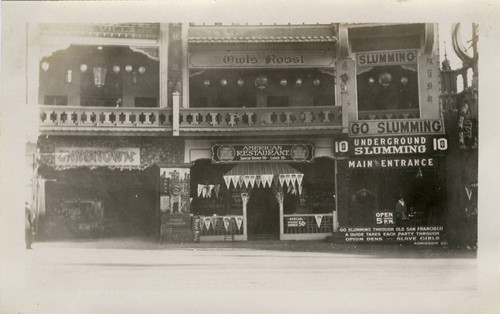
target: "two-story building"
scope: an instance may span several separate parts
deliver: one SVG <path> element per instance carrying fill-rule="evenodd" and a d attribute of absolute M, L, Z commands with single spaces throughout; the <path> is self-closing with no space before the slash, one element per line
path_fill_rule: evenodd
<path fill-rule="evenodd" d="M 439 101 L 440 65 L 435 24 L 342 24 L 286 25 L 209 25 L 153 23 L 149 24 L 38 24 L 30 27 L 29 74 L 31 98 L 40 104 L 38 152 L 35 176 L 39 178 L 35 193 L 39 239 L 122 236 L 149 236 L 164 240 L 192 240 L 193 233 L 203 241 L 225 239 L 229 233 L 237 240 L 258 239 L 323 239 L 333 234 L 342 241 L 375 242 L 395 241 L 422 244 L 444 244 L 443 231 L 446 224 L 446 135 Z M 395 207 L 402 196 L 407 212 L 398 216 Z"/>

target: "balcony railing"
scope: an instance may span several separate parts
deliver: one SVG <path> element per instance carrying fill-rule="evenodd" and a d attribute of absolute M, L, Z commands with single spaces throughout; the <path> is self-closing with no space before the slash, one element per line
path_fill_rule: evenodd
<path fill-rule="evenodd" d="M 372 111 L 364 110 L 358 112 L 358 120 L 374 120 L 397 119 L 416 119 L 420 117 L 419 109 L 396 109 L 392 110 L 370 110 Z"/>
<path fill-rule="evenodd" d="M 326 106 L 322 107 L 238 108 L 179 108 L 178 116 L 174 116 L 172 108 L 141 108 L 107 107 L 79 107 L 57 106 L 40 106 L 40 128 L 41 132 L 96 131 L 169 131 L 178 125 L 180 132 L 213 131 L 243 131 L 251 129 L 257 131 L 290 130 L 315 130 L 340 129 L 342 117 L 341 107 Z"/>
<path fill-rule="evenodd" d="M 186 108 L 180 109 L 180 129 L 186 131 L 199 129 L 208 130 L 250 129 L 248 128 L 260 129 L 299 128 L 303 129 L 319 127 L 324 128 L 337 128 L 341 126 L 341 107 L 325 106 L 323 107 L 270 107 L 236 108 Z"/>
<path fill-rule="evenodd" d="M 134 129 L 157 128 L 167 129 L 172 127 L 172 109 L 147 108 L 86 107 L 48 106 L 41 106 L 40 111 L 40 124 L 41 130 L 65 130 L 76 129 L 80 130 L 85 129 L 122 129 L 127 128 Z"/>

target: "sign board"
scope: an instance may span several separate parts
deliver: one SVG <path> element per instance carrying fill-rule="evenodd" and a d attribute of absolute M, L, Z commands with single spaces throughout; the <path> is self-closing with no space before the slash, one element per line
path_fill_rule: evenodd
<path fill-rule="evenodd" d="M 440 119 L 407 119 L 403 120 L 371 120 L 351 122 L 349 124 L 349 137 L 376 136 L 412 135 L 431 135 L 444 134 L 444 122 Z"/>
<path fill-rule="evenodd" d="M 212 161 L 216 163 L 250 162 L 311 162 L 314 158 L 314 146 L 310 144 L 235 144 L 217 144 L 212 147 Z"/>
<path fill-rule="evenodd" d="M 438 160 L 434 158 L 426 156 L 424 157 L 417 157 L 413 156 L 411 157 L 395 157 L 375 158 L 365 159 L 367 158 L 351 159 L 347 161 L 348 167 L 350 169 L 356 169 L 379 168 L 408 168 L 415 167 L 428 168 L 432 168 L 437 167 Z"/>
<path fill-rule="evenodd" d="M 97 147 L 55 147 L 55 163 L 56 167 L 75 166 L 86 166 L 90 167 L 97 166 L 126 167 L 138 167 L 141 165 L 140 152 L 140 148 L 119 148 Z"/>
<path fill-rule="evenodd" d="M 307 223 L 305 217 L 285 217 L 286 228 L 302 228 L 306 227 Z"/>
<path fill-rule="evenodd" d="M 191 216 L 188 214 L 163 214 L 162 217 L 162 226 L 169 228 L 191 228 Z"/>
<path fill-rule="evenodd" d="M 412 155 L 427 154 L 448 150 L 448 143 L 446 138 L 441 136 L 392 136 L 390 137 L 374 137 L 352 138 L 340 140 L 336 140 L 334 144 L 334 151 L 336 156 L 369 156 L 371 157 L 379 155 Z"/>
<path fill-rule="evenodd" d="M 364 53 L 356 53 L 356 63 L 358 67 L 388 66 L 392 65 L 415 64 L 417 63 L 417 52 L 414 50 L 407 50 L 403 51 L 383 51 Z"/>
<path fill-rule="evenodd" d="M 241 52 L 237 53 L 229 52 L 194 52 L 189 55 L 189 67 L 192 68 L 281 68 L 288 68 L 295 67 L 300 68 L 323 67 L 330 67 L 334 65 L 334 54 L 330 51 L 279 51 L 275 52 Z"/>
<path fill-rule="evenodd" d="M 340 227 L 339 231 L 342 235 L 342 241 L 352 243 L 352 242 L 359 243 L 395 242 L 402 243 L 411 243 L 415 245 L 422 246 L 447 245 L 447 243 L 443 237 L 444 235 L 444 228 L 441 226 L 424 226 L 402 227 L 385 226 L 381 225 L 380 227 Z"/>

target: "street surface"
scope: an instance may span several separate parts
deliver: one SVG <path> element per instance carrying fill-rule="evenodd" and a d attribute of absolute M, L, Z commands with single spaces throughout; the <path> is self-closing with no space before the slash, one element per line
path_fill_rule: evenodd
<path fill-rule="evenodd" d="M 432 251 L 384 246 L 380 250 L 341 246 L 316 241 L 311 245 L 300 241 L 272 242 L 259 241 L 241 244 L 230 243 L 166 244 L 148 243 L 130 240 L 107 241 L 35 243 L 32 250 L 25 252 L 24 263 L 15 266 L 24 269 L 17 285 L 20 295 L 11 296 L 18 307 L 13 313 L 238 313 L 361 313 L 479 313 L 475 311 L 474 298 L 477 294 L 477 263 L 474 252 L 449 253 L 444 249 L 438 248 Z"/>

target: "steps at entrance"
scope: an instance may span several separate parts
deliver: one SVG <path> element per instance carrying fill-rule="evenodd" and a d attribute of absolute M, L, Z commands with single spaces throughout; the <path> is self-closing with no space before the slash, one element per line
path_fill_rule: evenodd
<path fill-rule="evenodd" d="M 279 240 L 279 235 L 269 235 L 265 234 L 267 235 L 248 235 L 248 240 Z"/>

